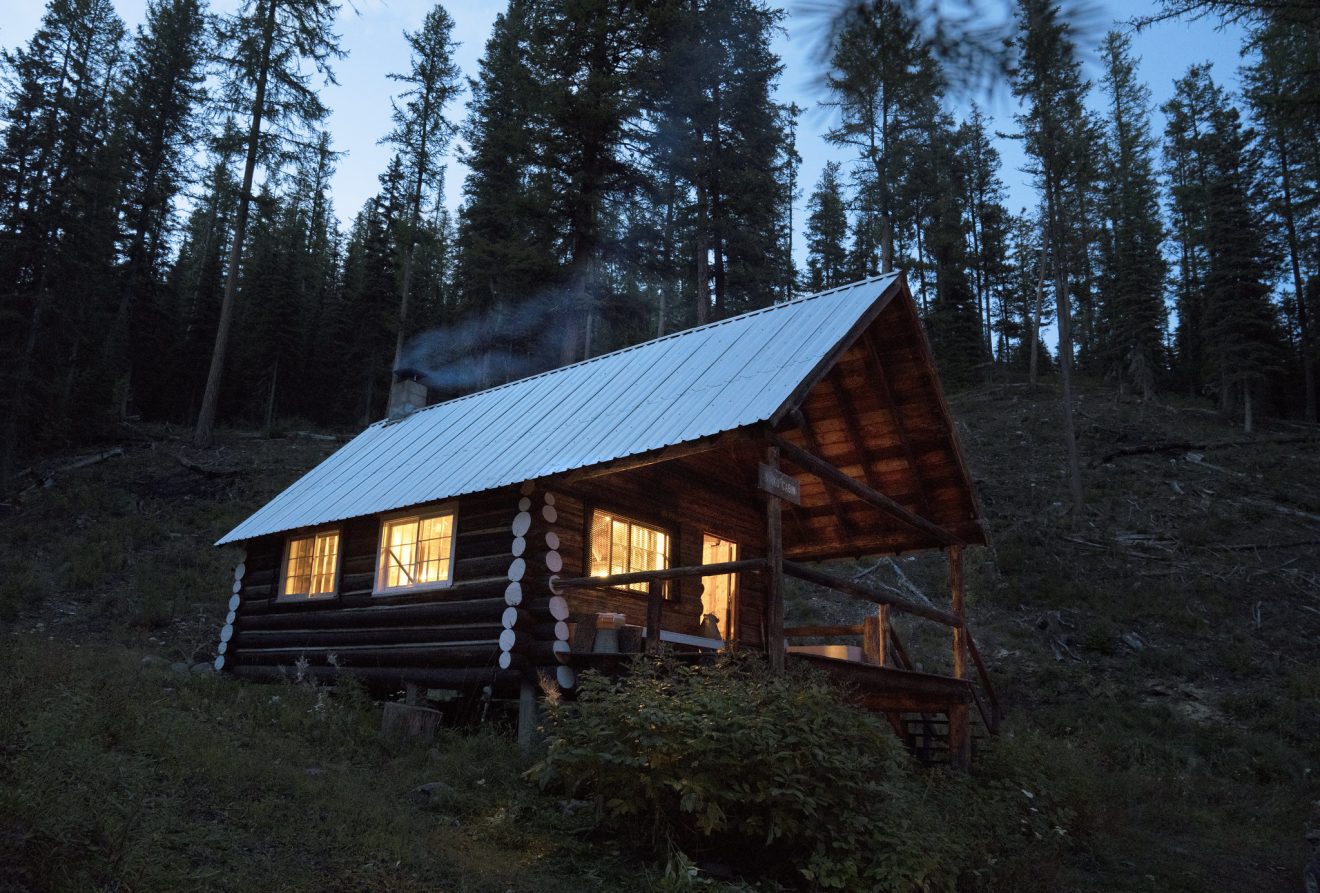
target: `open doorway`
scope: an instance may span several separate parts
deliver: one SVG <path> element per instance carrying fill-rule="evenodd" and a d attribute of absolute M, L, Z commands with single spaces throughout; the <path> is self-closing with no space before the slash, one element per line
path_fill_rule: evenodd
<path fill-rule="evenodd" d="M 702 636 L 721 639 L 727 643 L 736 642 L 737 616 L 737 574 L 730 573 L 702 577 L 703 586 L 700 624 Z M 738 547 L 736 543 L 713 534 L 707 533 L 703 537 L 703 564 L 716 564 L 738 560 Z"/>

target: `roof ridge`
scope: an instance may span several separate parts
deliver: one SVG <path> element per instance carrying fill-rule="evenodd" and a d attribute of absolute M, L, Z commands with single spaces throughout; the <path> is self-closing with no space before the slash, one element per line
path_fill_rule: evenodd
<path fill-rule="evenodd" d="M 421 408 L 402 418 L 379 420 L 367 428 L 397 423 L 422 413 L 452 405 L 500 390 L 637 350 L 645 346 L 679 338 L 793 305 L 807 302 L 849 289 L 898 276 L 900 272 L 894 271 L 864 278 L 829 289 L 800 296 L 725 318 L 644 341 L 566 365 L 560 366 Z"/>

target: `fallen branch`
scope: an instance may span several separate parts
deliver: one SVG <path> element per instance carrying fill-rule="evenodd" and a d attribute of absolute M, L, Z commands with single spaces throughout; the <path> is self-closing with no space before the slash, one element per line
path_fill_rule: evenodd
<path fill-rule="evenodd" d="M 1283 514 L 1299 517 L 1314 522 L 1320 522 L 1320 515 L 1285 506 L 1278 503 L 1260 499 L 1245 498 L 1238 501 L 1250 505 L 1273 510 Z"/>
<path fill-rule="evenodd" d="M 1188 441 L 1173 441 L 1140 445 L 1114 450 L 1091 462 L 1090 467 L 1108 463 L 1115 459 L 1135 456 L 1168 453 L 1180 453 L 1199 450 L 1228 449 L 1259 446 L 1265 444 L 1284 444 L 1320 441 L 1320 436 L 1312 435 L 1295 435 L 1291 436 L 1197 443 Z"/>
<path fill-rule="evenodd" d="M 1205 547 L 1207 551 L 1251 551 L 1316 546 L 1320 546 L 1320 540 L 1313 539 L 1274 543 L 1254 543 L 1219 545 L 1213 545 Z"/>
<path fill-rule="evenodd" d="M 219 469 L 209 468 L 199 465 L 188 460 L 181 456 L 175 456 L 180 465 L 189 470 L 209 478 L 218 479 L 228 478 L 239 474 L 239 469 Z"/>
<path fill-rule="evenodd" d="M 60 473 L 85 467 L 123 455 L 123 449 L 118 447 L 93 455 L 87 456 L 48 471 L 45 476 L 49 477 L 56 473 Z"/>

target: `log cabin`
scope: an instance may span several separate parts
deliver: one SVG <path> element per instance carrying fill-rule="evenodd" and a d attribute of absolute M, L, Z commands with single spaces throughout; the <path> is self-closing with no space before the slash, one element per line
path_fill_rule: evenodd
<path fill-rule="evenodd" d="M 890 274 L 784 302 L 428 407 L 424 385 L 408 379 L 395 386 L 387 419 L 372 425 L 218 541 L 242 546 L 215 669 L 250 678 L 277 678 L 297 661 L 303 672 L 326 680 L 347 672 L 373 685 L 518 693 L 527 730 L 538 693 L 548 682 L 570 692 L 582 668 L 619 665 L 619 652 L 670 648 L 698 653 L 727 648 L 763 650 L 776 671 L 788 660 L 810 662 L 845 681 L 860 705 L 884 713 L 909 745 L 930 744 L 932 723 L 952 763 L 968 763 L 972 708 L 991 731 L 999 708 L 964 617 L 962 548 L 987 543 L 986 528 L 911 294 L 902 274 Z M 949 606 L 919 602 L 821 568 L 821 561 L 941 549 L 949 556 Z M 785 577 L 833 589 L 875 604 L 874 614 L 859 626 L 784 628 Z M 890 619 L 895 612 L 947 627 L 953 657 L 951 673 L 918 672 Z M 856 636 L 862 645 L 794 644 L 793 640 Z"/>

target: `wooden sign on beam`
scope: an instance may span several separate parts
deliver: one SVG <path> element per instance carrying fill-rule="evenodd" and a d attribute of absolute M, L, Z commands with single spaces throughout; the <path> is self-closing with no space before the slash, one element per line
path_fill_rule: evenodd
<path fill-rule="evenodd" d="M 762 462 L 759 466 L 759 488 L 772 495 L 785 500 L 797 506 L 801 505 L 800 485 L 796 478 Z"/>

